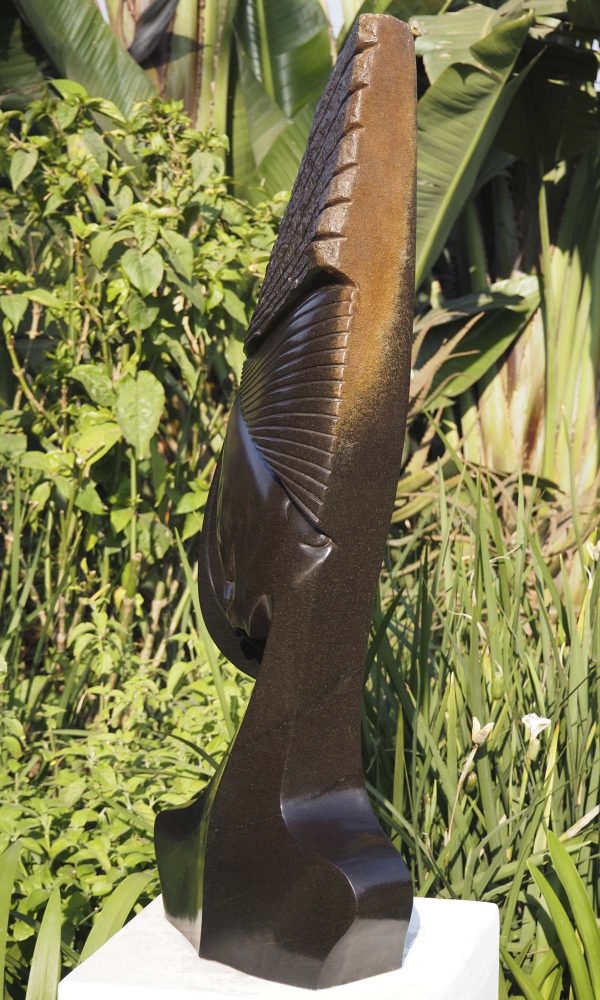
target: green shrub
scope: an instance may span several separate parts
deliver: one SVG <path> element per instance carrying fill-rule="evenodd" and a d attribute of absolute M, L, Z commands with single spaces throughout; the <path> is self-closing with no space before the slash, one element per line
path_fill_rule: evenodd
<path fill-rule="evenodd" d="M 579 873 L 582 891 L 597 913 L 599 908 L 600 744 L 598 740 L 600 641 L 600 548 L 597 528 L 592 541 L 564 551 L 554 573 L 544 540 L 570 509 L 567 497 L 550 502 L 538 489 L 515 480 L 475 478 L 454 452 L 456 479 L 450 486 L 440 461 L 437 470 L 437 501 L 428 512 L 412 518 L 390 541 L 388 563 L 374 617 L 363 725 L 367 780 L 381 819 L 409 863 L 417 894 L 490 901 L 500 906 L 502 950 L 511 968 L 525 966 L 525 979 L 540 959 L 536 982 L 552 971 L 553 1000 L 570 998 L 569 968 L 552 912 L 548 918 L 531 865 L 544 865 L 554 832 L 560 838 Z M 586 581 L 581 604 L 574 599 L 575 563 Z M 513 976 L 501 980 L 501 998 L 507 997 Z M 561 960 L 560 976 L 548 964 L 555 953 Z"/>
<path fill-rule="evenodd" d="M 52 686 L 63 693 L 61 725 L 93 721 L 99 700 L 79 701 L 84 683 L 107 681 L 115 657 L 140 644 L 146 661 L 155 657 L 158 631 L 152 617 L 164 602 L 173 601 L 174 531 L 192 539 L 200 528 L 207 487 L 222 439 L 223 415 L 239 372 L 246 321 L 274 239 L 276 218 L 270 205 L 253 208 L 228 195 L 219 156 L 220 138 L 195 132 L 178 106 L 152 102 L 139 108 L 127 123 L 108 102 L 87 99 L 80 86 L 59 81 L 60 97 L 38 100 L 23 114 L 4 117 L 0 156 L 0 307 L 3 327 L 0 450 L 4 494 L 15 498 L 2 512 L 7 551 L 0 582 L 3 613 L 8 615 L 1 652 L 8 665 L 4 692 L 21 699 L 27 688 L 32 716 Z M 23 605 L 19 604 L 16 586 L 21 565 L 35 566 Z"/>
<path fill-rule="evenodd" d="M 157 892 L 151 831 L 155 810 L 190 797 L 211 774 L 241 718 L 251 685 L 220 659 L 207 639 L 195 597 L 193 548 L 241 359 L 241 339 L 273 241 L 282 202 L 251 207 L 228 194 L 219 153 L 223 139 L 194 132 L 178 106 L 148 103 L 126 123 L 108 103 L 89 99 L 74 84 L 57 83 L 58 97 L 47 95 L 22 115 L 4 116 L 0 148 L 0 353 L 0 529 L 5 544 L 0 564 L 0 871 L 0 979 L 5 931 L 7 995 L 20 1000 L 48 953 L 53 977 L 58 973 L 58 922 L 63 974 L 133 907 Z M 445 438 L 445 463 L 427 466 L 426 482 L 405 479 L 399 500 L 374 619 L 363 720 L 365 766 L 374 805 L 410 864 L 417 892 L 494 900 L 502 907 L 503 995 L 549 977 L 553 1000 L 570 995 L 568 960 L 550 931 L 534 866 L 544 864 L 556 832 L 578 869 L 581 891 L 598 903 L 598 698 L 600 555 L 597 533 L 585 510 L 573 511 L 557 491 L 544 494 L 505 478 L 479 483 Z M 530 739 L 522 717 L 534 714 L 550 724 Z M 554 542 L 568 526 L 573 530 L 559 555 Z M 582 603 L 574 598 L 573 579 L 586 581 Z M 191 567 L 177 537 L 188 542 Z"/>
<path fill-rule="evenodd" d="M 248 688 L 206 655 L 176 546 L 176 533 L 194 545 L 229 402 L 239 373 L 245 328 L 275 235 L 281 204 L 252 207 L 228 194 L 221 157 L 223 139 L 194 131 L 178 105 L 141 104 L 128 122 L 108 102 L 90 100 L 77 85 L 62 82 L 22 114 L 3 115 L 0 143 L 0 532 L 4 541 L 0 572 L 0 853 L 18 834 L 23 848 L 15 893 L 6 968 L 10 995 L 21 997 L 39 922 L 52 888 L 61 891 L 63 959 L 71 965 L 86 938 L 94 908 L 129 872 L 153 868 L 152 825 L 154 809 L 195 792 L 230 739 Z M 217 679 L 228 707 L 224 718 L 214 691 Z"/>

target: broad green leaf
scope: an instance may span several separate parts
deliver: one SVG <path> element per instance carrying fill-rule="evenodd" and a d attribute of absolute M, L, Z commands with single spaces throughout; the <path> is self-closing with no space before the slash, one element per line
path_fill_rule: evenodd
<path fill-rule="evenodd" d="M 140 292 L 144 296 L 150 295 L 159 285 L 163 276 L 163 262 L 159 253 L 155 250 L 149 250 L 146 254 L 137 249 L 132 249 L 127 250 L 121 259 L 121 264 L 129 280 Z"/>
<path fill-rule="evenodd" d="M 327 23 L 320 0 L 277 0 L 277 3 L 264 3 L 264 17 L 256 16 L 251 5 L 243 4 L 239 6 L 236 23 L 239 38 L 245 54 L 265 92 L 280 109 L 286 119 L 291 119 L 309 103 L 314 109 L 331 71 L 332 61 Z"/>
<path fill-rule="evenodd" d="M 119 533 L 123 531 L 131 521 L 133 516 L 133 511 L 132 507 L 129 506 L 125 507 L 117 507 L 111 508 L 109 517 L 111 525 L 115 532 Z"/>
<path fill-rule="evenodd" d="M 131 295 L 127 308 L 127 315 L 131 328 L 138 331 L 146 330 L 154 323 L 159 313 L 159 308 L 148 304 L 137 295 Z"/>
<path fill-rule="evenodd" d="M 303 154 L 316 105 L 331 71 L 332 62 L 326 21 L 319 0 L 282 0 L 266 7 L 264 19 L 256 17 L 250 5 L 240 5 L 236 26 L 238 30 L 237 61 L 239 74 L 233 97 L 234 110 L 232 148 L 235 180 L 241 193 L 255 197 L 250 190 L 264 181 L 268 194 L 291 189 Z"/>
<path fill-rule="evenodd" d="M 430 406 L 439 394 L 446 399 L 454 398 L 467 391 L 486 374 L 504 353 L 525 326 L 539 304 L 539 295 L 537 291 L 516 306 L 505 306 L 487 314 L 461 339 L 456 348 L 456 355 L 451 355 L 441 366 L 433 380 L 432 392 L 428 400 Z"/>
<path fill-rule="evenodd" d="M 37 149 L 31 149 L 27 150 L 19 149 L 13 154 L 10 165 L 10 176 L 13 189 L 16 192 L 20 186 L 32 172 L 37 162 L 39 154 Z"/>
<path fill-rule="evenodd" d="M 115 402 L 115 392 L 112 381 L 104 368 L 97 364 L 77 365 L 70 373 L 70 377 L 80 382 L 91 399 L 100 406 L 111 408 Z"/>
<path fill-rule="evenodd" d="M 2 37 L 2 57 L 0 61 L 0 108 L 5 109 L 26 108 L 29 103 L 43 93 L 47 77 L 51 72 L 51 66 L 43 50 L 29 28 L 18 15 L 12 0 L 4 0 L 2 12 L 0 16 L 0 37 Z"/>
<path fill-rule="evenodd" d="M 193 511 L 186 515 L 181 537 L 183 542 L 192 537 L 200 531 L 201 531 L 203 523 L 203 514 L 197 511 Z"/>
<path fill-rule="evenodd" d="M 29 25 L 45 53 L 64 79 L 81 84 L 89 94 L 111 100 L 124 113 L 129 114 L 136 102 L 152 96 L 154 88 L 143 72 L 116 39 L 92 0 L 46 0 L 41 8 L 38 0 L 14 0 L 17 8 Z"/>
<path fill-rule="evenodd" d="M 170 251 L 169 255 L 174 268 L 188 281 L 192 280 L 194 254 L 191 242 L 182 235 L 172 230 L 165 230 L 162 231 L 162 236 L 166 243 Z"/>
<path fill-rule="evenodd" d="M 600 996 L 600 931 L 592 905 L 575 865 L 565 848 L 556 835 L 549 830 L 548 835 L 548 846 L 554 867 L 566 893 L 584 949 L 595 995 Z"/>
<path fill-rule="evenodd" d="M 144 253 L 152 247 L 157 240 L 159 228 L 157 219 L 153 216 L 145 212 L 136 215 L 133 222 L 133 228 L 140 250 Z"/>
<path fill-rule="evenodd" d="M 64 98 L 74 98 L 79 101 L 84 99 L 88 96 L 85 87 L 75 81 L 67 79 L 54 79 L 52 83 L 53 88 L 57 90 L 60 95 Z"/>
<path fill-rule="evenodd" d="M 79 490 L 75 496 L 75 506 L 80 509 L 92 515 L 101 515 L 105 512 L 105 508 L 103 504 L 96 488 L 91 482 L 88 482 L 83 489 Z"/>
<path fill-rule="evenodd" d="M 64 303 L 54 294 L 43 288 L 37 288 L 35 289 L 26 291 L 22 294 L 29 300 L 51 309 L 58 311 L 62 311 L 64 307 Z"/>
<path fill-rule="evenodd" d="M 222 174 L 223 166 L 223 161 L 221 157 L 214 153 L 208 150 L 196 150 L 192 156 L 190 163 L 194 187 L 196 189 L 207 184 L 211 178 Z"/>
<path fill-rule="evenodd" d="M 521 969 L 517 963 L 508 953 L 504 948 L 502 954 L 503 960 L 508 967 L 525 1000 L 544 1000 L 544 997 L 531 978 Z"/>
<path fill-rule="evenodd" d="M 0 993 L 3 989 L 4 979 L 4 972 L 7 938 L 7 931 L 10 909 L 10 903 L 22 845 L 17 841 L 10 846 L 0 857 Z"/>
<path fill-rule="evenodd" d="M 535 865 L 529 863 L 528 867 L 537 886 L 544 898 L 553 922 L 554 928 L 568 963 L 576 1000 L 590 1000 L 594 996 L 585 960 L 578 940 L 569 917 L 557 895 L 547 879 Z"/>
<path fill-rule="evenodd" d="M 577 44 L 576 39 L 570 45 L 560 44 L 551 37 L 533 53 L 534 60 L 525 82 L 514 97 L 497 136 L 498 143 L 510 153 L 528 161 L 535 169 L 539 170 L 540 160 L 550 170 L 559 160 L 572 158 L 588 148 L 594 148 L 598 141 L 598 104 L 594 86 L 598 70 L 597 58 L 594 52 Z"/>
<path fill-rule="evenodd" d="M 199 510 L 205 506 L 207 497 L 207 493 L 191 490 L 182 496 L 177 503 L 175 510 L 175 514 L 187 514 Z"/>
<path fill-rule="evenodd" d="M 224 288 L 223 293 L 223 305 L 228 314 L 243 326 L 247 325 L 247 319 L 244 306 L 242 302 L 236 294 L 230 288 Z"/>
<path fill-rule="evenodd" d="M 141 371 L 135 378 L 127 377 L 117 386 L 116 418 L 125 438 L 134 448 L 140 458 L 145 457 L 148 453 L 150 441 L 158 428 L 165 402 L 165 394 L 162 386 L 156 377 L 149 371 Z"/>
<path fill-rule="evenodd" d="M 0 429 L 0 454 L 7 455 L 14 454 L 21 454 L 26 451 L 27 443 L 27 438 L 25 434 L 19 433 L 8 433 Z"/>
<path fill-rule="evenodd" d="M 513 91 L 520 78 L 507 87 L 507 82 L 533 19 L 533 14 L 526 14 L 516 19 L 502 23 L 477 45 L 477 56 L 486 68 L 463 64 L 454 65 L 443 71 L 421 99 L 418 106 L 417 226 L 416 286 L 420 285 L 439 255 L 452 227 L 470 194 Z"/>
<path fill-rule="evenodd" d="M 286 116 L 273 97 L 267 91 L 263 82 L 256 77 L 251 63 L 240 47 L 238 55 L 241 89 L 245 106 L 247 130 L 254 162 L 260 164 L 279 134 L 285 129 L 287 122 Z"/>
<path fill-rule="evenodd" d="M 108 148 L 99 133 L 92 129 L 88 128 L 82 130 L 81 135 L 82 140 L 89 154 L 97 163 L 102 171 L 106 171 L 108 164 Z"/>
<path fill-rule="evenodd" d="M 72 443 L 74 450 L 82 460 L 90 465 L 100 460 L 121 438 L 121 430 L 118 424 L 113 421 L 105 420 L 87 425 L 78 433 L 73 436 Z"/>
<path fill-rule="evenodd" d="M 121 235 L 111 231 L 103 231 L 97 234 L 90 244 L 89 249 L 92 260 L 97 268 L 101 269 L 109 252 L 117 241 L 121 238 Z"/>
<path fill-rule="evenodd" d="M 117 932 L 124 924 L 132 908 L 146 887 L 153 876 L 152 872 L 142 872 L 128 875 L 105 901 L 87 938 L 80 957 L 80 963 L 88 958 Z"/>
<path fill-rule="evenodd" d="M 243 342 L 234 337 L 230 336 L 225 348 L 225 356 L 229 365 L 234 373 L 239 385 L 241 377 L 242 369 L 245 358 Z"/>
<path fill-rule="evenodd" d="M 69 470 L 73 463 L 73 455 L 70 455 L 58 449 L 48 452 L 38 451 L 28 451 L 21 458 L 20 463 L 22 467 L 42 472 L 51 477 L 52 477 Z"/>
<path fill-rule="evenodd" d="M 0 308 L 4 314 L 9 320 L 15 329 L 18 327 L 28 307 L 28 300 L 25 296 L 14 293 L 13 294 L 0 296 Z"/>
<path fill-rule="evenodd" d="M 26 1000 L 56 1000 L 58 985 L 60 979 L 61 965 L 60 945 L 61 941 L 61 904 L 59 888 L 55 888 L 50 895 L 41 924 L 34 951 L 27 985 Z"/>
<path fill-rule="evenodd" d="M 166 356 L 171 359 L 179 366 L 181 373 L 187 384 L 190 391 L 195 389 L 201 370 L 193 365 L 181 342 L 178 338 L 169 336 L 166 332 L 161 332 L 155 339 L 154 343 L 158 346 L 164 347 Z"/>
<path fill-rule="evenodd" d="M 500 20 L 499 12 L 490 7 L 475 3 L 459 11 L 434 16 L 424 15 L 411 17 L 410 22 L 411 29 L 416 33 L 415 48 L 417 56 L 422 56 L 429 81 L 433 83 L 446 68 L 453 63 L 477 63 L 470 47 L 486 36 Z"/>
<path fill-rule="evenodd" d="M 450 323 L 456 320 L 462 320 L 479 313 L 501 309 L 510 308 L 529 314 L 532 304 L 539 299 L 538 281 L 535 275 L 520 273 L 513 277 L 495 282 L 488 291 L 475 292 L 448 300 L 443 305 L 430 310 L 414 320 L 413 327 L 414 332 Z"/>
<path fill-rule="evenodd" d="M 240 53 L 240 84 L 236 92 L 234 108 L 232 149 L 235 179 L 243 196 L 248 198 L 265 199 L 262 189 L 255 197 L 252 189 L 264 183 L 266 191 L 271 195 L 292 188 L 305 147 L 312 122 L 315 105 L 308 104 L 298 112 L 294 118 L 288 121 L 281 110 L 256 78 L 246 58 Z"/>

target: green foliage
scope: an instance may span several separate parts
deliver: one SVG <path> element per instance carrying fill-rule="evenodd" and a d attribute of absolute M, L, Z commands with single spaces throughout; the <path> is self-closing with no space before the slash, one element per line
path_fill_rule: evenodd
<path fill-rule="evenodd" d="M 61 963 L 60 958 L 61 918 L 60 891 L 55 887 L 51 892 L 46 906 L 37 937 L 27 984 L 26 1000 L 54 1000 L 60 978 Z"/>
<path fill-rule="evenodd" d="M 321 3 L 179 2 L 173 26 L 171 62 L 142 72 L 124 48 L 160 39 L 165 25 L 134 22 L 127 4 L 108 0 L 109 16 L 122 49 L 89 4 L 77 3 L 77 32 L 69 3 L 59 4 L 64 31 L 19 0 L 34 32 L 10 8 L 0 17 L 7 41 L 0 60 L 0 106 L 24 109 L 0 118 L 0 537 L 0 973 L 13 1000 L 43 989 L 53 997 L 55 978 L 97 947 L 157 890 L 151 835 L 156 810 L 188 799 L 211 776 L 240 720 L 251 685 L 221 660 L 206 633 L 196 595 L 194 545 L 242 358 L 242 340 L 284 203 L 266 204 L 263 193 L 290 186 L 332 57 Z M 591 0 L 569 0 L 453 5 L 441 0 L 344 0 L 345 34 L 359 8 L 410 18 L 419 58 L 420 260 L 409 441 L 371 643 L 363 724 L 365 759 L 373 800 L 410 864 L 418 892 L 495 900 L 502 908 L 503 999 L 513 983 L 524 997 L 577 998 L 598 966 L 593 907 L 597 908 L 599 580 L 597 522 L 600 213 L 594 42 L 598 27 Z M 163 94 L 184 98 L 192 123 L 177 104 L 131 105 L 159 77 Z M 55 81 L 53 98 L 42 89 L 49 56 L 67 79 Z M 234 197 L 223 171 L 227 155 L 238 186 L 256 205 Z M 542 469 L 545 480 L 520 482 L 505 474 Z M 533 714 L 551 723 L 537 735 L 520 720 Z M 474 468 L 483 464 L 505 475 L 475 482 Z M 541 875 L 549 850 L 555 873 Z M 95 53 L 112 69 L 99 73 Z"/>
<path fill-rule="evenodd" d="M 16 847 L 3 855 L 0 936 L 4 947 L 9 893 L 12 897 L 5 971 L 8 996 L 24 1000 L 28 967 L 55 971 L 59 927 L 63 972 L 96 947 L 123 921 L 134 902 L 157 892 L 151 833 L 155 809 L 190 797 L 210 775 L 240 717 L 248 686 L 221 666 L 192 604 L 193 588 L 188 587 L 175 535 L 194 544 L 242 357 L 241 339 L 275 235 L 281 204 L 252 207 L 229 194 L 222 172 L 222 137 L 196 132 L 178 105 L 141 104 L 127 122 L 114 107 L 59 81 L 56 96 L 45 95 L 23 112 L 4 116 L 0 145 L 0 299 L 0 533 L 4 541 L 0 573 L 0 853 L 20 838 L 21 862 L 12 892 Z M 214 683 L 228 715 L 220 714 Z"/>
<path fill-rule="evenodd" d="M 116 933 L 123 925 L 132 908 L 152 877 L 152 873 L 133 873 L 125 878 L 116 888 L 105 902 L 96 919 L 80 955 L 80 962 L 84 961 Z"/>
<path fill-rule="evenodd" d="M 548 835 L 548 845 L 554 871 L 549 874 L 554 877 L 556 890 L 535 864 L 529 864 L 530 871 L 545 903 L 552 922 L 550 926 L 550 940 L 545 949 L 537 956 L 530 974 L 523 971 L 510 955 L 504 954 L 504 960 L 524 996 L 533 1000 L 557 996 L 562 984 L 564 966 L 568 967 L 576 1000 L 597 997 L 600 991 L 600 929 L 584 884 L 571 857 L 562 842 L 551 831 Z M 562 893 L 565 899 L 564 906 L 557 893 Z"/>
<path fill-rule="evenodd" d="M 591 976 L 598 948 L 593 911 L 598 912 L 600 745 L 598 741 L 598 676 L 600 664 L 600 548 L 595 544 L 575 552 L 587 584 L 582 605 L 576 606 L 565 562 L 553 577 L 541 541 L 561 509 L 549 505 L 536 489 L 518 482 L 476 480 L 455 454 L 457 477 L 452 485 L 437 466 L 437 503 L 390 539 L 389 556 L 373 624 L 363 725 L 367 778 L 381 818 L 409 862 L 418 893 L 485 900 L 500 905 L 503 954 L 511 971 L 529 966 L 560 937 L 560 969 L 572 964 L 575 996 L 594 996 L 578 988 L 581 947 L 570 927 L 574 922 L 587 952 Z M 551 898 L 537 870 L 549 849 L 569 904 Z M 563 992 L 555 996 L 569 998 L 569 980 L 565 973 Z M 510 977 L 500 992 L 506 998 Z"/>
<path fill-rule="evenodd" d="M 30 85 L 40 84 L 49 64 L 55 68 L 54 75 L 61 75 L 86 88 L 92 95 L 113 100 L 124 113 L 130 113 L 135 103 L 153 95 L 153 87 L 141 69 L 122 47 L 107 27 L 96 4 L 87 0 L 48 0 L 42 12 L 33 0 L 7 0 L 5 18 L 13 27 L 13 44 L 6 53 L 4 75 L 11 89 L 13 102 L 19 104 L 23 101 L 22 89 L 23 81 L 19 72 L 25 50 L 29 56 Z M 22 36 L 16 29 L 16 13 L 20 14 Z M 13 94 L 20 83 L 20 93 Z"/>
<path fill-rule="evenodd" d="M 474 187 L 480 169 L 489 150 L 511 95 L 521 81 L 518 76 L 506 86 L 533 19 L 530 11 L 512 20 L 503 21 L 478 43 L 477 62 L 469 65 L 457 60 L 434 79 L 418 105 L 418 203 L 417 207 L 418 249 L 416 265 L 416 285 L 420 287 L 442 251 L 451 229 Z"/>

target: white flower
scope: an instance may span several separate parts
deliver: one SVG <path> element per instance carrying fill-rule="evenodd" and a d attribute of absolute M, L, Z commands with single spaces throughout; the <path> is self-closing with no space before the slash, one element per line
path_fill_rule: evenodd
<path fill-rule="evenodd" d="M 475 746 L 481 746 L 487 739 L 494 727 L 494 723 L 490 722 L 482 727 L 478 719 L 473 715 L 472 724 L 472 730 L 471 735 L 472 741 Z"/>
<path fill-rule="evenodd" d="M 595 544 L 595 546 L 589 539 L 586 543 L 585 547 L 591 559 L 596 562 L 600 560 L 600 541 Z"/>
<path fill-rule="evenodd" d="M 529 732 L 530 738 L 531 740 L 535 740 L 539 735 L 542 732 L 551 725 L 551 720 L 539 716 L 535 713 L 530 713 L 522 717 L 521 721 Z"/>

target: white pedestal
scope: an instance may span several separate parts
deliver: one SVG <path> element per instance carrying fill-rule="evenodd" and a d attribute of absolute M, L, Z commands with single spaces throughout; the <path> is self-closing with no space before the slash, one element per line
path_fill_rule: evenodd
<path fill-rule="evenodd" d="M 196 1000 L 223 1000 L 227 998 L 255 998 L 259 1000 L 298 1000 L 316 996 L 333 1000 L 461 1000 L 498 1000 L 499 914 L 493 903 L 416 898 L 406 944 L 403 968 L 396 971 L 350 984 L 317 991 L 300 989 L 255 978 L 218 963 L 199 958 L 193 947 L 165 918 L 160 897 L 155 900 L 92 956 L 68 975 L 59 986 L 58 1000 Z"/>

